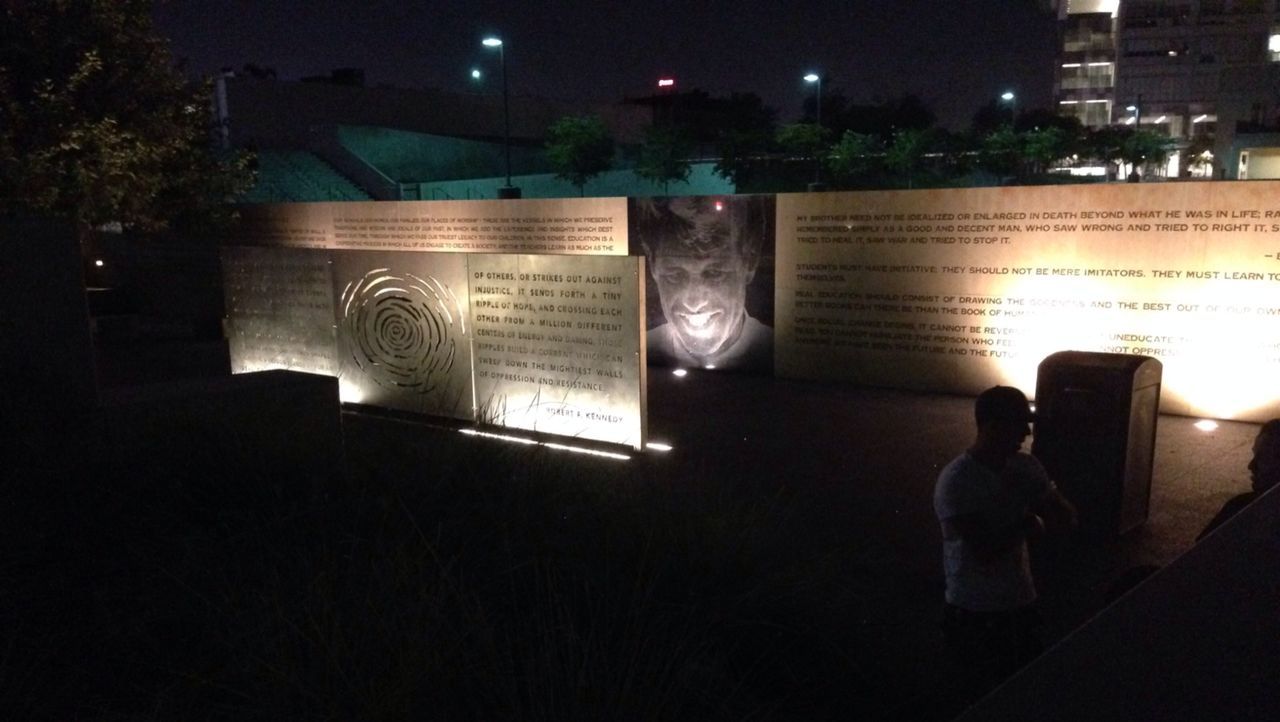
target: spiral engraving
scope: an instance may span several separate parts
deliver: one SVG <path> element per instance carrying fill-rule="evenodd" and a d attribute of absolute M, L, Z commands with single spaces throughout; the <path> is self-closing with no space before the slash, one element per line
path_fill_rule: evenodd
<path fill-rule="evenodd" d="M 348 284 L 341 295 L 342 329 L 348 341 L 347 348 L 351 361 L 373 382 L 386 388 L 418 394 L 429 394 L 447 381 L 458 354 L 458 336 L 465 334 L 465 320 L 456 298 L 449 287 L 432 277 L 422 278 L 411 274 L 397 275 L 387 268 L 370 270 L 359 281 Z"/>

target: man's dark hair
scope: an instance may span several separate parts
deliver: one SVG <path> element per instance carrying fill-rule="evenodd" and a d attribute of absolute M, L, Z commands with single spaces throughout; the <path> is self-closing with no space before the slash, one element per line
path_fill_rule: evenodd
<path fill-rule="evenodd" d="M 1027 424 L 1035 419 L 1024 393 L 1017 388 L 1005 386 L 995 386 L 988 389 L 978 396 L 975 402 L 975 418 L 979 427 L 993 421 L 1012 421 Z"/>
<path fill-rule="evenodd" d="M 764 214 L 757 208 L 760 204 L 757 198 L 752 196 L 738 197 L 690 196 L 673 198 L 638 198 L 634 200 L 635 230 L 648 262 L 652 264 L 658 254 L 683 255 L 697 255 L 709 252 L 722 245 L 727 246 L 753 266 L 759 259 L 766 229 Z M 722 212 L 728 214 L 729 235 L 722 239 L 692 238 L 691 233 L 693 226 L 689 220 L 673 210 L 672 205 L 677 202 L 694 204 L 702 212 Z M 722 210 L 713 210 L 720 203 Z"/>
<path fill-rule="evenodd" d="M 1280 418 L 1274 418 L 1266 422 L 1261 426 L 1257 435 L 1259 437 L 1267 437 L 1269 438 L 1276 434 L 1280 433 Z"/>

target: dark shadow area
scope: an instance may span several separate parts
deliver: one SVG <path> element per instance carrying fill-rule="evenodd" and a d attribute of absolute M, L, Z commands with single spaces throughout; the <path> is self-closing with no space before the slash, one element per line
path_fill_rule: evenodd
<path fill-rule="evenodd" d="M 132 454 L 118 454 L 100 415 L 65 416 L 40 427 L 10 426 L 4 452 L 14 473 L 0 489 L 0 637 L 7 640 L 0 672 L 0 706 L 11 719 L 278 719 L 945 720 L 962 710 L 942 653 L 940 536 L 929 500 L 938 469 L 970 440 L 971 399 L 696 372 L 679 379 L 655 368 L 649 390 L 652 438 L 674 445 L 672 452 L 635 453 L 627 463 L 470 437 L 449 429 L 348 412 L 342 415 L 346 473 L 301 471 L 257 454 L 248 465 L 233 450 L 254 445 L 229 428 L 207 442 L 169 443 L 181 429 L 152 429 Z M 1086 545 L 1076 538 L 1033 549 L 1050 643 L 1098 612 L 1113 581 L 1133 565 L 1167 563 L 1184 550 L 1225 499 L 1244 488 L 1253 425 L 1224 423 L 1213 435 L 1196 431 L 1188 418 L 1161 417 L 1148 524 L 1113 545 Z"/>

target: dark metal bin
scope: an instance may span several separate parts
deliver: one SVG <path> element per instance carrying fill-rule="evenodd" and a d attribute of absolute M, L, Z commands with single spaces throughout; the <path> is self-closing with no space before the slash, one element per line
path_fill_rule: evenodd
<path fill-rule="evenodd" d="M 1032 453 L 1039 458 L 1063 492 L 1079 509 L 1081 529 L 1094 536 L 1112 539 L 1139 526 L 1147 520 L 1163 364 L 1151 357 L 1123 354 L 1067 351 L 1051 354 L 1039 364 L 1035 396 L 1036 416 Z"/>

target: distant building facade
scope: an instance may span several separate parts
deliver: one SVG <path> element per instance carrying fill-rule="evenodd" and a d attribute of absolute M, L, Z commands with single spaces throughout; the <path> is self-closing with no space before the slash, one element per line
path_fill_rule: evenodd
<path fill-rule="evenodd" d="M 498 187 L 505 185 L 508 161 L 513 183 L 528 197 L 559 197 L 571 195 L 652 195 L 667 192 L 663 186 L 641 178 L 626 166 L 605 174 L 579 189 L 554 177 L 544 152 L 546 130 L 557 120 L 568 115 L 599 115 L 619 146 L 638 145 L 652 121 L 649 109 L 621 102 L 583 103 L 516 95 L 510 97 L 510 153 L 506 150 L 503 101 L 498 92 L 473 93 L 366 86 L 360 68 L 341 68 L 328 75 L 293 81 L 277 80 L 271 71 L 227 73 L 217 79 L 214 100 L 221 146 L 256 150 L 259 181 L 243 202 L 466 199 L 494 197 Z M 699 163 L 685 182 L 670 183 L 673 194 L 731 194 L 734 185 L 714 174 L 710 163 Z"/>
<path fill-rule="evenodd" d="M 1059 113 L 1079 118 L 1086 128 L 1118 123 L 1161 132 L 1177 140 L 1179 151 L 1170 162 L 1169 176 L 1186 176 L 1195 171 L 1216 177 L 1238 177 L 1239 155 L 1237 135 L 1275 131 L 1280 113 L 1280 96 L 1276 94 L 1280 54 L 1280 29 L 1276 0 L 1054 0 L 1059 19 L 1060 39 L 1054 91 Z"/>

